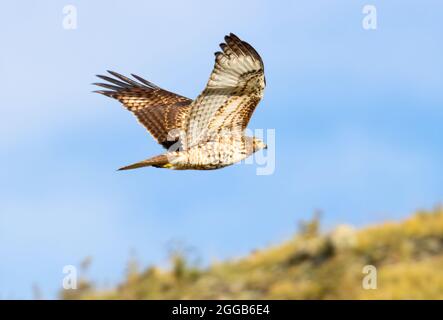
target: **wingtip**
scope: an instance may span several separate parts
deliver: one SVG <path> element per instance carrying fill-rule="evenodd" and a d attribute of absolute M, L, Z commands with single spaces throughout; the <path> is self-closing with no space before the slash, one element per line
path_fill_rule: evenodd
<path fill-rule="evenodd" d="M 108 97 L 113 98 L 113 96 L 115 92 L 111 91 L 103 90 L 93 90 L 95 91 L 91 91 L 91 93 L 98 93 Z"/>
<path fill-rule="evenodd" d="M 130 74 L 137 80 L 146 86 L 148 86 L 150 88 L 159 88 L 158 86 L 151 82 L 147 80 L 142 77 L 132 73 Z"/>
<path fill-rule="evenodd" d="M 110 77 L 104 75 L 96 74 L 96 78 L 97 77 L 103 80 L 108 81 L 106 79 Z"/>

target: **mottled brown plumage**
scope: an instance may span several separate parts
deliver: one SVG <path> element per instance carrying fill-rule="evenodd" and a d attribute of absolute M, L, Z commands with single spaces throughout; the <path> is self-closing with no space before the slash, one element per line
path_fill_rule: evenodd
<path fill-rule="evenodd" d="M 133 75 L 139 82 L 130 79 L 115 72 L 107 71 L 117 79 L 101 75 L 96 75 L 100 78 L 113 84 L 112 85 L 105 83 L 94 83 L 94 84 L 111 90 L 100 90 L 95 92 L 100 93 L 118 100 L 130 111 L 136 116 L 138 120 L 151 134 L 158 142 L 166 148 L 169 148 L 178 138 L 168 137 L 168 133 L 177 128 L 181 128 L 189 109 L 192 100 L 187 98 L 160 88 L 144 79 L 138 76 Z"/>
<path fill-rule="evenodd" d="M 167 153 L 134 164 L 120 169 L 131 169 L 148 166 L 176 169 L 215 169 L 227 166 L 242 160 L 254 152 L 264 147 L 264 143 L 258 139 L 244 136 L 244 131 L 257 105 L 262 97 L 265 86 L 264 67 L 261 57 L 250 45 L 231 33 L 220 46 L 223 51 L 215 53 L 215 65 L 205 89 L 194 101 L 187 98 L 165 90 L 138 76 L 132 75 L 136 80 L 131 79 L 114 72 L 108 71 L 114 77 L 97 76 L 109 83 L 94 83 L 107 89 L 95 91 L 118 100 L 130 110 L 159 143 L 168 149 Z"/>

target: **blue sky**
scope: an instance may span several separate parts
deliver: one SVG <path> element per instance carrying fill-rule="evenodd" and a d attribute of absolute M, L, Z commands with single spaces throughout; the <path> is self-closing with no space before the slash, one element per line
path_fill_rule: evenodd
<path fill-rule="evenodd" d="M 166 265 L 168 242 L 179 239 L 196 250 L 205 262 L 244 255 L 253 249 L 280 242 L 294 234 L 298 220 L 309 218 L 316 209 L 322 209 L 325 228 L 344 223 L 359 226 L 406 217 L 417 208 L 431 208 L 443 200 L 443 145 L 442 141 L 443 99 L 442 1 L 389 1 L 305 0 L 274 3 L 267 1 L 225 1 L 216 5 L 203 1 L 122 1 L 111 4 L 105 1 L 49 1 L 37 4 L 21 1 L 5 2 L 0 13 L 1 54 L 0 187 L 0 298 L 31 298 L 31 286 L 37 283 L 46 298 L 52 298 L 61 285 L 63 265 L 77 265 L 86 256 L 94 257 L 90 275 L 101 287 L 121 280 L 131 251 L 135 251 L 142 265 Z M 233 32 L 253 45 L 264 59 L 267 82 L 265 96 L 250 124 L 251 128 L 276 129 L 276 169 L 273 175 L 257 177 L 255 165 L 241 165 L 210 172 L 181 172 L 153 169 L 116 173 L 117 168 L 163 151 L 116 101 L 91 93 L 94 76 L 110 69 L 125 74 L 136 73 L 169 90 L 194 98 L 205 85 L 213 65 L 213 53 L 228 32 Z M 365 4 L 375 4 L 378 15 L 378 30 L 364 30 L 362 9 Z M 78 30 L 62 29 L 63 6 L 74 4 L 78 11 Z"/>

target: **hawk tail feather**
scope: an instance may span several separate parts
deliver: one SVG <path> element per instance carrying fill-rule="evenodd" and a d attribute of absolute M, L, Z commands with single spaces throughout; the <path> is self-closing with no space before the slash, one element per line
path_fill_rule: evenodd
<path fill-rule="evenodd" d="M 151 166 L 159 168 L 168 168 L 172 165 L 169 162 L 169 161 L 167 156 L 163 154 L 163 155 L 154 156 L 154 157 L 135 163 L 118 169 L 119 171 L 124 170 L 128 170 Z"/>

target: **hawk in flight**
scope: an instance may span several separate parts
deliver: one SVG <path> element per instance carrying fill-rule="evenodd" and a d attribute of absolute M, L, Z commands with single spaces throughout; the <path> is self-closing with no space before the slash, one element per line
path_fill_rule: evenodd
<path fill-rule="evenodd" d="M 136 116 L 138 120 L 167 151 L 161 154 L 119 169 L 126 170 L 149 166 L 161 168 L 206 170 L 222 168 L 243 160 L 255 152 L 267 147 L 263 141 L 255 137 L 246 136 L 244 132 L 253 112 L 263 96 L 265 85 L 264 66 L 261 58 L 254 48 L 231 33 L 220 46 L 222 50 L 215 53 L 215 65 L 205 89 L 195 100 L 167 91 L 138 76 L 133 74 L 134 80 L 109 70 L 110 76 L 97 75 L 108 83 L 93 83 L 106 89 L 96 92 L 118 100 Z"/>

